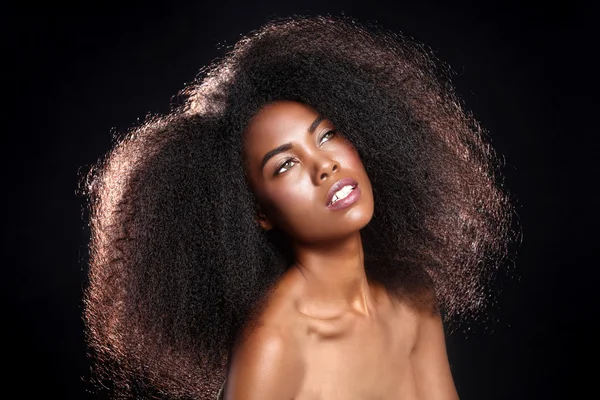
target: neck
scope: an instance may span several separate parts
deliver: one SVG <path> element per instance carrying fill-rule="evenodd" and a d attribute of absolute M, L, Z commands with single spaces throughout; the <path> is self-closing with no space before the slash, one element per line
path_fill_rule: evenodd
<path fill-rule="evenodd" d="M 370 317 L 374 309 L 373 298 L 366 275 L 364 265 L 364 256 L 360 232 L 357 232 L 348 237 L 324 244 L 320 242 L 318 245 L 294 244 L 296 259 L 295 267 L 301 274 L 300 280 L 303 281 L 303 293 L 300 311 L 306 314 L 317 318 L 328 319 L 349 312 Z"/>

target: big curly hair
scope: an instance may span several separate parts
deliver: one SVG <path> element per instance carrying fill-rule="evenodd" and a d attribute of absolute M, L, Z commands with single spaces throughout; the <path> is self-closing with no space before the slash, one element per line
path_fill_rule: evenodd
<path fill-rule="evenodd" d="M 255 223 L 256 200 L 246 181 L 242 154 L 244 133 L 251 117 L 267 104 L 280 100 L 293 100 L 307 104 L 329 119 L 357 149 L 372 183 L 375 202 L 374 217 L 362 231 L 367 276 L 418 307 L 440 307 L 446 321 L 477 315 L 491 297 L 489 284 L 508 254 L 513 211 L 499 172 L 500 162 L 476 120 L 462 108 L 447 73 L 431 53 L 410 39 L 372 25 L 363 25 L 348 17 L 293 17 L 274 20 L 244 37 L 221 58 L 214 61 L 181 94 L 182 102 L 167 115 L 155 116 L 123 135 L 87 176 L 91 230 L 89 280 L 85 295 L 85 318 L 89 347 L 98 382 L 110 383 L 114 397 L 177 398 L 213 399 L 226 375 L 228 357 L 239 336 L 265 303 L 270 289 L 294 259 L 285 246 Z M 423 303 L 420 293 L 435 292 L 435 304 Z"/>

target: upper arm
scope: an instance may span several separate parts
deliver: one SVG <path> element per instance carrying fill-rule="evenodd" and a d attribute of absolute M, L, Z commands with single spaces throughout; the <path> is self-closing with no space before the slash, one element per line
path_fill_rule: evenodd
<path fill-rule="evenodd" d="M 418 328 L 416 341 L 412 356 L 412 362 L 415 374 L 415 378 L 420 398 L 430 400 L 455 400 L 459 398 L 453 380 L 448 359 L 442 321 L 440 313 L 424 312 L 420 312 L 418 318 Z"/>
<path fill-rule="evenodd" d="M 228 371 L 227 384 L 225 391 L 225 400 L 277 400 L 292 399 L 298 390 L 302 370 L 293 345 L 289 339 L 275 328 L 265 327 L 260 327 L 248 336 L 232 355 L 232 362 Z"/>

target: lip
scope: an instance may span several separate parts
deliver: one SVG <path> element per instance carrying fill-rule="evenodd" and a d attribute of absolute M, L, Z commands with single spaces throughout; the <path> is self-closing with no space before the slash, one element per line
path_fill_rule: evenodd
<path fill-rule="evenodd" d="M 349 203 L 346 205 L 352 204 L 358 197 L 355 195 L 360 195 L 360 191 L 358 187 L 358 183 L 355 179 L 348 177 L 339 180 L 332 185 L 327 194 L 326 205 L 329 208 L 334 209 L 339 208 L 343 208 L 344 204 L 340 204 L 341 207 L 338 206 L 339 203 Z M 353 191 L 345 198 L 336 202 L 332 205 L 329 205 L 335 193 L 347 185 L 355 187 Z M 348 199 L 350 201 L 344 201 Z"/>

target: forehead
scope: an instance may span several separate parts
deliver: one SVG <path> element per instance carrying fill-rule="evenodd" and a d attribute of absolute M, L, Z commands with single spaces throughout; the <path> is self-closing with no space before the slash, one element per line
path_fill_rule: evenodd
<path fill-rule="evenodd" d="M 246 131 L 244 144 L 246 156 L 250 159 L 257 157 L 262 157 L 261 152 L 268 151 L 281 144 L 292 141 L 294 136 L 306 134 L 310 126 L 319 114 L 316 110 L 302 103 L 290 101 L 282 101 L 280 102 L 272 103 L 262 108 L 251 120 Z"/>
<path fill-rule="evenodd" d="M 283 132 L 287 130 L 301 127 L 307 120 L 310 125 L 318 114 L 313 108 L 302 103 L 290 101 L 279 101 L 281 102 L 272 103 L 262 108 L 252 119 L 248 127 L 247 135 L 253 135 L 257 133 L 261 135 Z"/>

